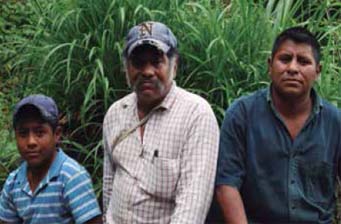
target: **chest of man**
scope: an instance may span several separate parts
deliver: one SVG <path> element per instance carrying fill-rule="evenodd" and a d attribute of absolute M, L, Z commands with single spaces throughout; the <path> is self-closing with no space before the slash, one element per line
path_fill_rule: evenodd
<path fill-rule="evenodd" d="M 246 175 L 242 190 L 243 199 L 245 200 L 246 210 L 249 215 L 257 220 L 270 220 L 298 222 L 308 222 L 314 220 L 324 219 L 328 220 L 334 204 L 333 198 L 338 162 L 338 152 L 339 138 L 334 132 L 332 122 L 325 116 L 316 115 L 298 125 L 286 123 L 273 114 L 259 112 L 252 114 L 259 119 L 254 118 L 250 119 L 256 122 L 248 122 L 246 136 Z M 296 133 L 295 139 L 291 137 L 293 129 Z M 261 120 L 258 116 L 262 116 Z"/>

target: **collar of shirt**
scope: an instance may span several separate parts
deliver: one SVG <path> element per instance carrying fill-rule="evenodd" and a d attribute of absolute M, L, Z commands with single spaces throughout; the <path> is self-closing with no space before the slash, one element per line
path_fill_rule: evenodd
<path fill-rule="evenodd" d="M 313 105 L 312 114 L 310 115 L 315 115 L 319 113 L 323 107 L 323 103 L 321 97 L 319 96 L 314 88 L 312 88 L 311 91 L 311 96 L 313 100 Z M 271 91 L 272 85 L 271 85 L 267 88 L 266 89 L 266 94 L 267 102 L 271 105 L 271 109 L 277 114 L 277 112 L 274 107 L 272 101 Z"/>
<path fill-rule="evenodd" d="M 65 153 L 59 148 L 57 152 L 56 158 L 54 160 L 49 169 L 47 174 L 39 184 L 37 188 L 34 193 L 32 192 L 31 191 L 27 178 L 27 163 L 23 162 L 19 169 L 17 177 L 16 182 L 22 186 L 23 191 L 32 196 L 39 192 L 41 188 L 48 184 L 51 180 L 52 178 L 57 177 L 62 166 L 64 161 L 65 161 L 66 157 Z"/>

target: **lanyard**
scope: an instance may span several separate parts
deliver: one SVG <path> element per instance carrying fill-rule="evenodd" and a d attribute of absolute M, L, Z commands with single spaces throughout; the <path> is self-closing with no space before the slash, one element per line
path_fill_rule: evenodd
<path fill-rule="evenodd" d="M 152 115 L 159 107 L 158 105 L 157 107 L 153 108 L 148 114 L 135 125 L 129 129 L 125 130 L 122 130 L 118 137 L 114 139 L 112 145 L 111 150 L 109 149 L 106 150 L 108 154 L 110 162 L 113 168 L 114 167 L 115 167 L 113 156 L 113 152 L 116 146 L 125 139 L 131 134 L 139 127 L 144 125 Z"/>

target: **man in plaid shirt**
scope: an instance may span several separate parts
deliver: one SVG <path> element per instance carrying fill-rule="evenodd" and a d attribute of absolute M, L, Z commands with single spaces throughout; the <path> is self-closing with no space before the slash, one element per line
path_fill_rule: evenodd
<path fill-rule="evenodd" d="M 126 38 L 126 42 L 123 54 L 127 80 L 134 92 L 112 104 L 105 117 L 103 125 L 104 155 L 103 197 L 105 217 L 107 223 L 129 224 L 134 223 L 176 223 L 183 224 L 188 223 L 199 224 L 204 222 L 207 213 L 212 199 L 218 148 L 219 130 L 215 116 L 208 102 L 197 95 L 188 92 L 176 86 L 174 79 L 178 64 L 177 40 L 169 28 L 160 22 L 143 22 L 130 30 Z"/>

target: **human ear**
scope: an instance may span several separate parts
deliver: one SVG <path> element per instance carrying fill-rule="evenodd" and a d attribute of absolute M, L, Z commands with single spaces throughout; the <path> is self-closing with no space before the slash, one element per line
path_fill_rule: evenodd
<path fill-rule="evenodd" d="M 175 58 L 174 67 L 174 71 L 176 75 L 177 71 L 179 60 L 178 56 L 174 56 L 177 58 Z"/>
<path fill-rule="evenodd" d="M 317 79 L 320 75 L 322 70 L 322 66 L 323 65 L 319 64 L 316 66 L 316 69 Z"/>
<path fill-rule="evenodd" d="M 58 143 L 61 137 L 62 133 L 62 128 L 59 126 L 57 126 L 54 131 L 54 134 L 55 142 Z"/>

